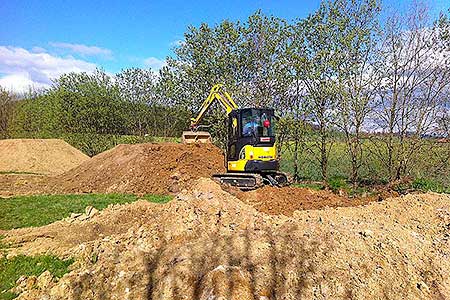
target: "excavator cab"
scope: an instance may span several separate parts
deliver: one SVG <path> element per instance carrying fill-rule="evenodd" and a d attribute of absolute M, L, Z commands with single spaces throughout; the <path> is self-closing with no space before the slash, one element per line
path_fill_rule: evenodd
<path fill-rule="evenodd" d="M 275 118 L 273 109 L 251 108 L 233 110 L 229 115 L 228 137 L 227 166 L 228 171 L 237 172 L 261 172 L 274 170 L 278 170 L 278 162 L 276 159 L 276 155 L 274 146 L 275 142 Z"/>

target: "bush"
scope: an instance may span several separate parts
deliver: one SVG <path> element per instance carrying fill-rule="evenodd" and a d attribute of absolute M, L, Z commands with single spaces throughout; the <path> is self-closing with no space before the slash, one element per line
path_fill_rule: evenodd
<path fill-rule="evenodd" d="M 447 188 L 443 186 L 435 181 L 424 178 L 416 178 L 412 183 L 412 187 L 417 190 L 419 190 L 425 192 L 431 191 L 441 193 L 450 193 L 450 189 L 448 186 Z"/>
<path fill-rule="evenodd" d="M 333 177 L 329 179 L 327 183 L 328 183 L 329 188 L 334 192 L 341 190 L 349 191 L 350 189 L 350 188 L 345 178 L 343 177 Z"/>

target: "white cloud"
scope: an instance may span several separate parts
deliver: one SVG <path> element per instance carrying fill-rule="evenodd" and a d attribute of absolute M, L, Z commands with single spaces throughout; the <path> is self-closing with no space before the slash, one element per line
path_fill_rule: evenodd
<path fill-rule="evenodd" d="M 45 89 L 49 85 L 41 83 L 32 81 L 28 73 L 18 73 L 14 74 L 3 76 L 5 77 L 0 78 L 0 85 L 7 90 L 16 92 L 21 93 L 28 91 L 29 89 L 34 90 Z"/>
<path fill-rule="evenodd" d="M 177 40 L 176 40 L 170 43 L 170 46 L 175 47 L 179 47 L 185 44 L 185 40 L 181 39 Z"/>
<path fill-rule="evenodd" d="M 89 46 L 81 44 L 77 44 L 58 42 L 52 42 L 49 44 L 53 47 L 63 49 L 67 49 L 75 53 L 76 53 L 87 56 L 102 56 L 106 58 L 112 58 L 112 51 L 108 49 L 95 46 Z"/>
<path fill-rule="evenodd" d="M 23 48 L 6 46 L 0 46 L 0 85 L 9 90 L 20 93 L 27 91 L 30 87 L 35 88 L 44 88 L 49 87 L 54 79 L 65 73 L 72 72 L 91 72 L 95 70 L 96 65 L 88 62 L 70 57 L 60 57 L 51 55 L 47 53 L 33 53 Z"/>
<path fill-rule="evenodd" d="M 31 50 L 32 52 L 37 53 L 43 53 L 47 52 L 46 49 L 45 49 L 41 47 L 33 47 Z"/>
<path fill-rule="evenodd" d="M 144 60 L 144 64 L 145 66 L 150 68 L 155 71 L 157 71 L 159 70 L 167 64 L 168 63 L 164 60 L 159 59 L 155 57 L 150 57 Z"/>

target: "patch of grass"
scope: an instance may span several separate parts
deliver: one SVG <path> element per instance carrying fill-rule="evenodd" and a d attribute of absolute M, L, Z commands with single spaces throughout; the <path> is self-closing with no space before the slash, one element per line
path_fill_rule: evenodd
<path fill-rule="evenodd" d="M 359 186 L 356 188 L 353 187 L 353 186 L 349 186 L 351 187 L 349 191 L 348 192 L 349 196 L 356 197 L 361 196 L 365 194 L 370 196 L 375 194 L 375 192 L 368 187 L 366 186 Z"/>
<path fill-rule="evenodd" d="M 425 192 L 431 191 L 439 193 L 450 193 L 450 187 L 445 187 L 437 182 L 435 181 L 423 178 L 416 178 L 412 183 L 412 187 L 415 189 Z"/>
<path fill-rule="evenodd" d="M 343 177 L 333 177 L 328 180 L 328 185 L 333 192 L 336 192 L 340 190 L 350 191 L 350 187 L 345 178 Z"/>
<path fill-rule="evenodd" d="M 154 203 L 158 203 L 163 204 L 168 202 L 174 198 L 171 196 L 164 195 L 160 195 L 146 194 L 148 195 L 144 195 L 142 198 L 146 200 Z"/>
<path fill-rule="evenodd" d="M 73 263 L 73 259 L 62 260 L 54 256 L 45 255 L 39 256 L 27 256 L 21 255 L 8 259 L 5 257 L 0 258 L 0 300 L 13 299 L 18 295 L 7 291 L 15 286 L 16 282 L 22 275 L 29 276 L 38 276 L 47 270 L 55 277 L 60 278 L 69 271 L 69 266 Z"/>
<path fill-rule="evenodd" d="M 36 226 L 42 226 L 67 217 L 72 213 L 81 213 L 85 211 L 86 206 L 92 206 L 100 210 L 104 209 L 111 204 L 122 204 L 136 201 L 138 197 L 134 195 L 120 194 L 84 194 L 82 195 L 44 195 L 22 196 L 4 199 L 0 199 L 0 229 L 9 229 Z M 145 195 L 144 199 L 157 203 L 165 203 L 171 199 L 171 196 Z"/>

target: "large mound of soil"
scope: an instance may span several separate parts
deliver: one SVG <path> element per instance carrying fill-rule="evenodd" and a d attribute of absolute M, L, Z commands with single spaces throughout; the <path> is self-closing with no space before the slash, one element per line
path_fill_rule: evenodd
<path fill-rule="evenodd" d="M 357 207 L 327 208 L 322 210 L 294 212 L 292 217 L 267 215 L 240 201 L 209 179 L 199 179 L 191 189 L 182 192 L 170 204 L 158 205 L 142 201 L 127 205 L 113 206 L 96 215 L 64 220 L 39 228 L 13 230 L 6 232 L 5 243 L 11 242 L 19 247 L 8 250 L 9 255 L 53 252 L 61 256 L 74 256 L 78 259 L 72 271 L 57 282 L 41 279 L 35 287 L 22 293 L 18 299 L 254 299 L 262 300 L 273 299 L 450 299 L 450 247 L 449 234 L 450 214 L 450 196 L 439 194 L 411 195 Z"/>
<path fill-rule="evenodd" d="M 0 140 L 0 172 L 33 173 L 51 175 L 60 174 L 80 165 L 80 164 L 89 160 L 89 157 L 62 140 L 54 139 L 12 139 L 8 140 Z"/>
<path fill-rule="evenodd" d="M 50 182 L 49 186 L 52 192 L 69 193 L 76 193 L 95 192 L 99 193 L 170 194 L 178 192 L 182 189 L 190 186 L 192 182 L 200 177 L 209 177 L 215 173 L 224 172 L 224 159 L 220 149 L 211 144 L 192 144 L 188 145 L 172 143 L 159 143 L 154 144 L 119 145 L 111 150 L 102 153 L 76 168 L 60 176 L 55 181 Z"/>

